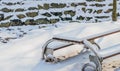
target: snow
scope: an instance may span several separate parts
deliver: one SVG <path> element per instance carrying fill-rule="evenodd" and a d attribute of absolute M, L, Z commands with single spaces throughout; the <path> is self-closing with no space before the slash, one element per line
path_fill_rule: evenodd
<path fill-rule="evenodd" d="M 42 47 L 45 43 L 46 41 L 50 39 L 54 36 L 58 34 L 64 36 L 69 37 L 75 37 L 75 36 L 80 38 L 91 34 L 95 34 L 97 32 L 102 32 L 105 30 L 113 29 L 120 26 L 119 21 L 115 23 L 108 22 L 98 23 L 91 24 L 93 23 L 86 24 L 74 23 L 56 23 L 57 27 L 56 29 L 54 25 L 43 25 L 41 26 L 47 26 L 43 28 L 39 28 L 41 25 L 31 26 L 23 26 L 9 27 L 9 30 L 10 29 L 14 29 L 10 31 L 6 30 L 7 28 L 0 28 L 0 37 L 4 39 L 4 38 L 9 37 L 17 37 L 17 39 L 12 39 L 10 40 L 6 43 L 0 43 L 0 71 L 77 71 L 81 69 L 82 65 L 88 62 L 88 56 L 89 52 L 86 52 L 75 57 L 73 57 L 59 63 L 53 64 L 47 63 L 42 60 L 41 59 Z M 119 41 L 119 33 L 116 33 L 118 34 L 111 35 L 108 37 L 101 38 L 101 40 L 95 40 L 98 41 L 101 47 L 108 47 L 116 44 L 117 41 L 118 46 L 120 46 Z M 21 34 L 20 30 L 21 30 L 28 33 L 23 36 L 24 37 L 18 37 L 17 35 Z M 74 48 L 69 51 L 66 51 L 72 54 L 71 52 L 74 52 L 71 50 L 76 50 L 79 48 L 76 48 L 82 45 L 75 45 Z M 61 50 L 63 51 L 59 51 L 58 50 L 59 54 L 64 54 L 65 50 Z M 14 33 L 14 34 L 11 33 L 15 32 Z M 112 25 L 112 29 L 111 27 Z"/>
<path fill-rule="evenodd" d="M 110 30 L 115 28 L 119 28 L 120 26 L 120 20 L 117 20 L 119 21 L 113 23 L 112 21 L 97 23 L 80 23 L 72 22 L 74 23 L 63 22 L 57 23 L 54 25 L 46 24 L 31 26 L 30 25 L 26 26 L 25 25 L 21 26 L 17 26 L 5 28 L 0 28 L 0 71 L 80 71 L 83 65 L 89 61 L 88 58 L 88 54 L 89 56 L 90 52 L 86 52 L 78 55 L 74 57 L 68 59 L 57 63 L 56 64 L 46 63 L 45 61 L 41 60 L 42 54 L 42 47 L 46 42 L 47 41 L 53 37 L 64 37 L 70 39 L 75 39 L 77 40 L 84 37 L 99 33 Z M 96 43 L 101 47 L 103 51 L 101 54 L 102 55 L 108 55 L 110 51 L 108 50 L 111 50 L 111 52 L 114 52 L 114 47 L 118 49 L 119 49 L 120 45 L 120 33 L 115 33 L 117 34 L 108 35 L 110 36 L 100 38 L 95 40 Z M 31 1 L 27 0 L 26 1 L 20 0 L 19 1 L 25 3 L 25 5 L 19 5 L 7 6 L 2 4 L 2 2 L 10 2 L 15 3 L 19 0 L 2 0 L 0 3 L 0 9 L 7 7 L 7 8 L 12 9 L 22 8 L 27 9 L 30 7 L 37 7 L 38 4 L 43 5 L 43 3 L 65 3 L 64 0 L 48 0 L 34 1 L 34 4 L 32 0 Z M 55 51 L 55 55 L 59 57 L 61 55 L 66 55 L 66 57 L 72 56 L 73 54 L 77 54 L 83 46 L 84 45 L 79 45 L 77 44 L 64 49 L 59 51 Z M 100 15 L 101 17 L 101 14 L 96 14 L 92 15 L 88 13 L 85 14 L 79 9 L 83 6 L 77 6 L 76 8 L 70 7 L 71 8 L 57 9 L 51 9 L 47 10 L 48 13 L 53 12 L 62 12 L 66 10 L 71 10 L 76 11 L 77 14 L 73 17 L 74 21 L 76 17 L 81 14 L 82 15 L 91 17 Z M 15 16 L 19 14 L 23 14 L 29 11 L 27 11 L 22 12 L 15 12 L 5 13 L 5 17 L 9 16 L 10 15 L 15 14 L 11 19 L 13 19 L 17 17 Z M 49 48 L 56 48 L 56 46 L 65 45 L 65 43 L 59 42 L 54 42 L 54 44 L 49 45 Z M 45 18 L 45 16 L 39 15 L 46 12 L 46 10 L 40 10 L 38 16 L 34 17 L 34 19 L 43 18 Z M 109 60 L 105 60 L 106 62 L 108 61 L 109 62 L 116 59 L 120 60 L 120 55 L 119 55 L 116 57 L 110 58 Z M 76 2 L 77 3 L 81 1 L 83 2 L 83 0 L 66 0 L 66 3 Z M 102 9 L 104 10 L 105 11 L 107 7 L 108 8 L 112 8 L 107 6 L 104 8 L 104 9 L 101 7 L 102 8 L 91 7 L 87 7 L 89 10 L 89 8 L 94 9 Z M 108 16 L 112 14 L 110 13 L 108 14 L 102 13 L 103 16 Z M 26 19 L 30 19 L 32 18 L 28 17 L 20 20 L 25 21 Z M 36 10 L 32 10 L 28 12 L 39 12 Z M 108 4 L 112 1 L 107 0 L 107 4 Z M 1 22 L 7 22 L 10 20 L 6 20 L 4 21 L 0 21 Z M 119 13 L 120 8 L 118 4 L 118 11 Z M 53 16 L 52 18 L 59 18 L 54 16 Z M 103 19 L 101 19 L 101 21 L 106 21 Z M 106 49 L 109 47 L 111 47 L 111 49 Z M 105 51 L 107 50 L 109 52 L 104 52 L 105 49 Z M 67 15 L 67 17 L 70 17 L 70 15 Z M 3 43 L 3 41 L 6 41 L 6 43 Z M 102 2 L 100 2 L 103 4 L 106 4 Z M 86 22 L 85 20 L 82 22 Z M 5 40 L 8 39 L 9 37 L 9 40 Z M 0 13 L 4 13 L 2 12 L 0 12 Z M 93 22 L 93 20 L 90 21 Z M 66 15 L 61 15 L 64 16 Z"/>
<path fill-rule="evenodd" d="M 67 33 L 65 32 L 61 34 L 58 34 L 53 37 L 63 38 L 62 39 L 69 39 L 69 40 L 75 40 L 76 41 L 77 40 L 77 41 L 80 41 L 86 38 L 86 37 L 87 39 L 91 37 L 93 37 L 98 35 L 100 35 L 105 33 L 108 33 L 110 29 L 112 31 L 114 30 L 114 31 L 119 29 L 120 25 L 119 24 L 108 24 L 108 23 L 101 23 L 102 25 L 100 25 L 98 26 L 98 24 L 93 24 L 89 26 L 88 25 L 82 25 L 78 28 L 76 27 L 76 29 L 73 30 L 71 29 L 70 31 L 67 31 Z M 101 38 L 102 42 L 99 42 L 99 40 L 95 42 L 99 42 L 98 44 L 100 45 L 101 47 L 106 47 L 106 45 L 108 45 L 108 44 L 105 44 L 105 46 L 103 46 L 103 44 L 104 42 L 108 42 L 109 41 L 109 44 L 111 43 L 113 43 L 113 41 L 114 41 L 114 44 L 117 44 L 118 42 L 117 40 L 118 40 L 118 37 L 120 37 L 120 36 L 117 37 L 114 37 L 114 35 L 119 35 L 119 33 L 113 35 L 108 37 L 105 37 L 103 40 Z M 114 40 L 113 41 L 110 41 L 111 40 L 114 38 Z M 111 26 L 108 25 L 112 25 L 112 29 Z M 109 37 L 110 40 L 108 40 Z M 102 30 L 101 28 L 103 28 Z M 72 35 L 71 37 L 70 35 Z M 106 40 L 104 40 L 105 38 Z M 111 46 L 110 44 L 109 46 Z M 105 31 L 103 32 L 103 31 Z M 114 45 L 112 44 L 112 45 Z M 71 31 L 72 30 L 72 31 Z M 76 31 L 77 30 L 77 31 Z M 106 39 L 107 38 L 107 39 Z M 114 40 L 115 40 L 115 41 Z M 102 42 L 103 42 L 103 43 Z M 101 45 L 102 44 L 102 45 Z"/>
<path fill-rule="evenodd" d="M 34 20 L 41 18 L 46 18 L 46 16 L 40 15 L 47 12 L 49 13 L 52 12 L 63 12 L 69 10 L 75 11 L 76 13 L 76 15 L 71 19 L 76 20 L 76 18 L 80 16 L 87 17 L 92 17 L 94 18 L 89 21 L 84 20 L 80 22 L 95 22 L 95 18 L 96 20 L 95 16 L 110 16 L 110 18 L 104 19 L 97 19 L 100 21 L 106 21 L 111 20 L 111 16 L 112 12 L 105 14 L 107 13 L 103 13 L 109 9 L 112 9 L 112 6 L 107 6 L 111 3 L 113 2 L 110 0 L 106 0 L 105 2 L 101 2 L 101 4 L 106 4 L 106 6 L 104 7 L 100 7 L 92 6 L 94 7 L 89 6 L 86 7 L 84 6 L 70 7 L 60 8 L 62 9 L 58 8 L 51 8 L 47 10 L 42 10 L 44 9 L 38 10 L 28 10 L 28 8 L 33 7 L 37 7 L 39 5 L 43 5 L 45 3 L 49 3 L 47 4 L 52 3 L 66 3 L 68 7 L 69 6 L 70 6 L 70 3 L 86 2 L 86 0 L 80 0 L 82 1 L 78 0 L 68 0 L 64 2 L 64 0 L 48 0 L 50 1 L 46 0 L 40 0 L 32 2 L 34 1 L 32 0 L 18 0 L 20 1 L 16 0 L 2 0 L 1 3 L 1 5 L 0 9 L 5 8 L 11 9 L 15 10 L 19 8 L 25 9 L 25 11 L 21 12 L 14 12 L 16 11 L 7 13 L 4 12 L 5 17 L 12 15 L 14 15 L 14 16 L 10 18 L 11 19 L 16 19 L 17 17 L 15 15 L 21 14 L 25 14 L 24 15 L 28 12 L 38 12 L 39 14 L 39 15 L 33 18 L 31 17 L 32 19 L 36 19 Z M 88 11 L 86 11 L 86 13 L 83 12 L 82 9 L 83 8 L 85 7 L 87 9 L 86 10 L 88 9 L 92 9 L 98 11 L 96 10 L 101 10 L 101 8 L 103 12 L 101 14 L 93 13 L 95 11 L 92 11 L 92 13 L 88 13 Z M 5 2 L 6 3 L 13 2 L 11 3 L 15 3 L 19 2 L 24 3 L 23 5 L 19 5 L 19 4 L 9 6 L 2 4 L 3 3 Z M 25 17 L 27 18 L 23 18 L 20 20 L 25 21 L 27 19 L 31 18 L 30 17 Z M 94 4 L 98 2 L 87 2 L 88 5 L 90 4 Z M 52 15 L 53 16 L 48 18 L 49 19 L 56 18 L 60 18 Z M 69 15 L 63 15 L 60 17 L 72 17 Z M 120 11 L 119 7 L 120 5 L 118 0 L 118 12 L 120 12 L 119 9 Z M 3 20 L 5 21 L 0 21 L 1 22 L 9 22 L 9 20 Z M 3 13 L 2 11 L 1 13 Z"/>
<path fill-rule="evenodd" d="M 116 45 L 115 45 L 111 47 L 103 49 L 99 51 L 98 50 L 98 54 L 102 57 L 108 57 L 115 54 L 118 54 L 120 50 L 119 47 L 120 49 L 120 44 Z"/>
<path fill-rule="evenodd" d="M 51 42 L 48 46 L 48 48 L 54 48 L 52 49 L 59 47 L 66 45 L 70 44 L 69 43 L 65 44 L 67 43 L 56 41 Z"/>

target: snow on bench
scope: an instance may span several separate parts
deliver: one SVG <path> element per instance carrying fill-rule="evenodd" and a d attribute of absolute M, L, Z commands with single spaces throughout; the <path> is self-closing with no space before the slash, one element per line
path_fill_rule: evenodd
<path fill-rule="evenodd" d="M 115 55 L 120 54 L 120 43 L 117 45 L 116 45 L 109 47 L 106 48 L 98 51 L 97 53 L 98 53 L 100 57 L 105 58 L 107 58 Z"/>
<path fill-rule="evenodd" d="M 58 41 L 54 41 L 50 43 L 47 47 L 48 48 L 52 48 L 50 49 L 56 50 L 60 48 L 63 48 L 68 46 L 73 45 L 73 44 L 62 42 Z"/>
<path fill-rule="evenodd" d="M 104 59 L 114 56 L 120 54 L 120 43 L 116 45 L 114 45 L 110 47 L 109 47 L 99 50 L 92 49 L 95 47 L 89 42 L 90 41 L 84 40 L 84 44 L 93 52 L 93 54 L 89 56 L 89 60 L 91 61 L 85 64 L 84 65 L 82 69 L 83 71 L 87 71 L 86 70 L 89 66 L 89 69 L 92 69 L 92 71 L 102 71 L 102 63 Z"/>
<path fill-rule="evenodd" d="M 103 24 L 101 25 L 97 24 L 94 24 L 90 25 L 81 25 L 81 27 L 77 28 L 74 29 L 63 33 L 58 34 L 53 36 L 53 38 L 55 41 L 54 43 L 54 41 L 49 44 L 48 47 L 49 48 L 55 49 L 53 48 L 58 49 L 63 47 L 64 49 L 64 47 L 72 45 L 73 43 L 76 44 L 81 44 L 82 42 L 82 40 L 87 39 L 91 39 L 89 40 L 94 39 L 92 40 L 96 39 L 94 37 L 98 38 L 104 36 L 114 33 L 118 32 L 119 31 L 118 28 L 119 30 L 119 25 L 115 24 Z M 108 26 L 108 25 L 112 25 L 112 28 Z M 96 40 L 95 42 L 97 43 Z M 116 29 L 113 29 L 114 28 Z M 97 36 L 99 37 L 96 37 Z"/>
<path fill-rule="evenodd" d="M 75 38 L 71 37 L 59 36 L 61 35 L 53 37 L 54 40 L 56 40 L 64 42 L 70 42 L 74 44 L 81 44 L 82 43 L 84 39 L 89 40 L 97 39 L 98 38 L 106 36 L 112 34 L 120 32 L 120 28 L 116 28 L 114 29 L 105 31 L 97 34 L 91 35 L 85 37 L 79 38 L 78 38 L 73 37 Z"/>
<path fill-rule="evenodd" d="M 107 36 L 113 34 L 120 32 L 120 28 L 119 27 L 115 28 L 115 27 L 111 29 L 107 29 L 103 31 L 99 32 L 99 30 L 96 34 L 92 34 L 84 36 L 77 38 L 79 37 L 75 37 L 73 36 L 72 38 L 72 35 L 68 36 L 63 36 L 62 34 L 60 35 L 55 36 L 47 42 L 46 43 L 43 47 L 43 55 L 42 53 L 43 59 L 47 59 L 49 60 L 50 59 L 51 61 L 51 58 L 48 57 L 48 59 L 47 57 L 47 55 L 51 54 L 52 56 L 55 49 L 56 50 L 69 46 L 79 44 L 85 44 L 84 41 L 84 40 L 88 40 L 91 44 L 94 44 L 96 42 L 94 40 L 99 38 Z M 100 48 L 96 46 L 96 47 L 93 47 L 92 45 L 90 46 L 91 48 L 92 49 L 97 47 L 99 49 L 100 49 Z M 53 59 L 55 58 L 52 58 L 52 60 Z"/>

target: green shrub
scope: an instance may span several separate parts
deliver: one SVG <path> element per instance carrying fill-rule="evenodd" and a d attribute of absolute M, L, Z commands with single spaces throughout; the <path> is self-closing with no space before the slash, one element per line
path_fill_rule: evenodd
<path fill-rule="evenodd" d="M 18 18 L 21 19 L 27 17 L 23 14 L 21 14 L 17 15 Z"/>
<path fill-rule="evenodd" d="M 113 11 L 113 9 L 109 9 L 104 12 L 105 13 L 109 13 Z"/>
<path fill-rule="evenodd" d="M 113 6 L 113 3 L 111 3 L 107 6 Z"/>
<path fill-rule="evenodd" d="M 67 5 L 66 4 L 60 3 L 61 4 L 55 3 L 51 3 L 51 8 L 63 8 Z"/>
<path fill-rule="evenodd" d="M 59 22 L 59 19 L 50 19 L 50 23 L 55 23 Z"/>
<path fill-rule="evenodd" d="M 97 2 L 102 2 L 106 0 L 104 0 L 94 0 Z"/>
<path fill-rule="evenodd" d="M 4 20 L 7 20 L 11 18 L 12 17 L 14 16 L 12 15 L 5 17 Z"/>
<path fill-rule="evenodd" d="M 106 4 L 102 4 L 96 3 L 95 4 L 91 4 L 88 6 L 92 6 L 101 7 L 106 6 Z"/>
<path fill-rule="evenodd" d="M 38 12 L 28 12 L 26 13 L 27 17 L 34 17 L 38 15 Z"/>
<path fill-rule="evenodd" d="M 51 7 L 48 6 L 50 5 L 45 3 L 43 9 L 47 10 Z"/>
<path fill-rule="evenodd" d="M 55 16 L 62 16 L 62 12 L 51 12 L 51 14 L 53 14 Z"/>
<path fill-rule="evenodd" d="M 38 10 L 38 8 L 36 7 L 29 7 L 28 10 Z"/>
<path fill-rule="evenodd" d="M 38 4 L 38 9 L 43 9 L 43 6 L 39 5 Z"/>
<path fill-rule="evenodd" d="M 62 21 L 72 21 L 72 17 L 60 17 Z"/>
<path fill-rule="evenodd" d="M 13 12 L 13 9 L 3 8 L 2 7 L 1 11 L 6 12 Z"/>
<path fill-rule="evenodd" d="M 10 25 L 10 23 L 8 22 L 4 23 L 2 23 L 1 22 L 0 27 L 9 27 Z"/>
<path fill-rule="evenodd" d="M 4 14 L 0 14 L 0 21 L 4 20 Z"/>
<path fill-rule="evenodd" d="M 10 26 L 18 26 L 22 25 L 22 21 L 19 19 L 12 19 L 14 20 L 10 20 Z"/>
<path fill-rule="evenodd" d="M 5 5 L 8 5 L 10 6 L 13 5 L 15 4 L 10 2 Z"/>
<path fill-rule="evenodd" d="M 86 17 L 86 21 L 88 21 L 92 19 L 94 17 Z"/>
<path fill-rule="evenodd" d="M 97 14 L 103 13 L 101 12 L 104 10 L 101 9 L 99 10 L 97 10 Z"/>
<path fill-rule="evenodd" d="M 82 8 L 82 10 L 85 14 L 86 12 L 86 8 L 84 8 L 86 7 Z"/>
<path fill-rule="evenodd" d="M 93 9 L 89 9 L 85 10 L 88 11 L 90 13 L 94 12 L 93 11 Z"/>
<path fill-rule="evenodd" d="M 78 6 L 76 3 L 71 3 L 71 6 L 75 7 Z"/>
<path fill-rule="evenodd" d="M 105 18 L 109 18 L 109 16 L 95 16 L 95 18 L 101 19 Z"/>
<path fill-rule="evenodd" d="M 40 18 L 35 21 L 35 22 L 39 24 L 49 24 L 50 23 L 48 19 L 46 18 Z"/>
<path fill-rule="evenodd" d="M 14 11 L 16 12 L 21 12 L 26 11 L 24 9 L 20 8 L 19 8 Z"/>
<path fill-rule="evenodd" d="M 42 14 L 42 15 L 49 17 L 51 17 L 51 14 L 47 12 Z"/>
<path fill-rule="evenodd" d="M 120 13 L 117 13 L 117 16 L 120 16 Z"/>
<path fill-rule="evenodd" d="M 106 5 L 107 4 L 100 4 L 96 3 L 95 6 L 98 7 L 102 7 Z"/>
<path fill-rule="evenodd" d="M 75 19 L 80 20 L 84 20 L 86 18 L 82 16 L 80 16 Z"/>
<path fill-rule="evenodd" d="M 87 6 L 87 3 L 85 2 L 81 2 L 83 3 L 78 3 L 78 5 Z"/>
<path fill-rule="evenodd" d="M 67 15 L 68 14 L 72 16 L 73 17 L 74 16 L 76 12 L 72 10 L 67 10 L 69 11 L 64 11 L 64 14 Z"/>
<path fill-rule="evenodd" d="M 37 25 L 34 19 L 28 19 L 25 21 L 25 25 Z"/>

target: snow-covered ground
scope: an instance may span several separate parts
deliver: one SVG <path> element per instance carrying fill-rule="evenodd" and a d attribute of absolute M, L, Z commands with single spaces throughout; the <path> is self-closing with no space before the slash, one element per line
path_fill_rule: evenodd
<path fill-rule="evenodd" d="M 42 24 L 44 25 L 26 26 L 17 26 L 5 28 L 0 28 L 0 71 L 80 71 L 83 64 L 86 64 L 84 63 L 88 62 L 88 56 L 89 52 L 86 52 L 75 57 L 70 58 L 66 60 L 59 62 L 55 64 L 47 63 L 42 60 L 41 61 L 42 47 L 46 41 L 50 39 L 54 36 L 65 37 L 72 39 L 73 38 L 79 39 L 86 36 L 91 35 L 108 30 L 120 27 L 120 20 L 118 20 L 118 21 L 114 23 L 109 21 L 110 22 L 92 23 L 72 23 L 64 22 L 58 23 L 54 25 L 46 24 L 48 25 Z M 64 0 L 45 0 L 41 2 L 39 1 L 35 1 L 33 4 L 33 1 L 26 0 L 19 0 L 20 3 L 21 1 L 27 5 L 3 6 L 5 5 L 1 3 L 4 2 L 18 2 L 18 0 L 2 0 L 0 3 L 2 5 L 0 8 L 1 10 L 4 6 L 5 7 L 12 9 L 22 8 L 26 9 L 30 7 L 37 7 L 38 4 L 43 5 L 43 3 L 64 3 Z M 111 47 L 120 46 L 120 33 L 118 33 L 113 35 L 94 40 L 99 44 L 99 46 L 103 49 L 107 47 Z M 113 65 L 120 68 L 120 55 L 104 60 L 103 65 L 103 70 L 106 71 L 113 71 Z M 61 9 L 62 10 L 56 9 L 51 9 L 46 11 L 48 12 L 52 12 L 50 11 L 57 12 L 67 10 L 77 10 L 77 12 L 76 16 L 82 14 L 85 16 L 95 16 L 99 14 L 90 15 L 89 13 L 85 14 L 82 12 L 78 11 L 81 6 L 77 6 L 79 7 L 73 8 L 73 7 Z M 73 49 L 66 48 L 68 49 L 59 51 L 58 52 L 60 53 L 57 54 L 64 54 L 68 53 L 68 58 L 74 51 L 72 50 L 80 50 L 78 49 L 83 47 L 80 45 L 75 46 L 77 47 L 69 47 Z M 24 11 L 26 12 L 20 12 L 4 13 L 5 14 L 5 17 L 10 15 L 13 14 L 24 14 L 29 11 Z M 81 0 L 66 0 L 66 3 L 76 2 L 77 3 L 79 1 Z M 39 15 L 34 18 L 34 19 L 43 18 L 46 16 Z M 45 13 L 46 10 L 41 10 L 40 13 Z M 111 13 L 108 14 L 102 13 L 102 15 L 111 15 Z M 108 0 L 107 1 L 107 5 L 112 2 Z M 22 21 L 25 21 L 29 17 L 22 19 Z M 15 16 L 14 16 L 10 19 L 14 19 L 17 17 Z M 120 11 L 120 7 L 118 7 L 118 12 Z M 6 22 L 11 20 L 7 20 L 6 21 L 2 21 L 2 22 Z M 98 8 L 92 7 L 93 9 L 97 9 Z M 36 12 L 38 10 L 33 10 L 34 13 L 34 11 Z M 106 10 L 106 8 L 102 8 L 104 9 L 102 10 Z M 104 19 L 101 19 L 101 21 L 104 21 Z M 101 2 L 101 3 L 106 4 L 106 3 Z M 106 6 L 108 7 L 107 8 L 112 8 L 110 7 Z M 112 65 L 112 62 L 113 63 L 115 64 Z M 1 13 L 3 13 L 4 12 L 0 12 Z"/>
<path fill-rule="evenodd" d="M 99 32 L 103 32 L 103 31 L 112 29 L 120 27 L 120 20 L 118 20 L 118 21 L 114 23 L 112 22 L 92 23 L 87 24 L 83 23 L 57 23 L 55 27 L 55 25 L 45 25 L 27 26 L 20 26 L 5 28 L 0 28 L 0 71 L 80 71 L 81 68 L 84 63 L 88 62 L 88 53 L 90 52 L 86 52 L 75 57 L 71 58 L 68 59 L 55 64 L 47 63 L 42 60 L 41 59 L 42 47 L 46 41 L 50 39 L 54 36 L 63 36 L 73 38 L 73 37 L 78 38 L 79 38 L 90 35 L 95 34 Z M 106 37 L 98 39 L 96 41 L 101 47 L 102 48 L 111 47 L 111 46 L 113 47 L 117 45 L 119 45 L 120 47 L 120 33 L 119 33 Z M 119 62 L 120 56 L 117 56 L 117 58 L 114 58 L 114 57 L 108 60 L 105 60 L 105 62 L 109 62 L 113 60 L 118 60 Z M 60 52 L 63 53 L 66 51 L 64 50 Z M 8 40 L 6 40 L 6 39 L 7 38 L 11 38 Z M 2 42 L 3 39 L 5 41 L 7 42 Z M 12 38 L 14 38 L 14 39 L 10 39 Z M 66 50 L 69 51 L 69 50 L 70 49 Z M 119 66 L 120 68 L 120 65 L 118 65 Z"/>

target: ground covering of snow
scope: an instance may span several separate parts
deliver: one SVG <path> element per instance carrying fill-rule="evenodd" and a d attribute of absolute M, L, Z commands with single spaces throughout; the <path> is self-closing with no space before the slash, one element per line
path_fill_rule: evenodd
<path fill-rule="evenodd" d="M 61 24 L 63 23 L 57 23 L 55 27 L 55 25 L 45 25 L 27 26 L 20 26 L 5 28 L 0 28 L 0 39 L 3 40 L 1 39 L 5 40 L 5 38 L 16 38 L 14 39 L 10 39 L 5 43 L 4 44 L 1 40 L 0 43 L 0 71 L 80 71 L 81 68 L 84 63 L 88 62 L 88 54 L 89 52 L 84 53 L 72 58 L 70 58 L 66 60 L 59 63 L 53 64 L 47 63 L 42 60 L 41 59 L 42 47 L 45 42 L 50 39 L 54 36 L 59 35 L 57 34 L 67 37 L 76 37 L 80 38 L 87 35 L 94 34 L 98 32 L 102 32 L 102 31 L 115 28 L 120 27 L 120 20 L 117 20 L 119 21 L 115 23 L 111 22 L 93 23 L 86 24 L 84 23 L 67 23 Z M 104 48 L 112 46 L 113 47 L 117 45 L 119 45 L 120 47 L 120 33 L 118 33 L 107 37 L 101 38 L 96 40 L 100 46 Z M 63 50 L 58 52 L 60 53 L 58 54 L 65 53 L 65 50 Z M 69 50 L 66 51 L 72 54 Z M 117 59 L 120 59 L 120 57 L 117 57 Z M 77 49 L 79 48 L 74 48 Z M 77 47 L 79 47 L 78 45 Z"/>
<path fill-rule="evenodd" d="M 70 38 L 79 38 L 92 34 L 96 34 L 96 33 L 111 29 L 115 28 L 120 27 L 120 20 L 119 20 L 115 23 L 110 22 L 94 23 L 71 23 L 58 23 L 55 25 L 45 25 L 27 26 L 19 26 L 4 28 L 0 28 L 0 71 L 80 71 L 83 64 L 87 62 L 88 60 L 88 54 L 89 52 L 84 53 L 72 58 L 70 58 L 66 60 L 59 63 L 54 64 L 46 63 L 42 60 L 41 59 L 42 47 L 45 42 L 50 39 L 54 36 L 60 36 Z M 103 48 L 110 47 L 120 46 L 120 33 L 116 33 L 118 34 L 110 35 L 110 36 L 94 40 Z M 36 1 L 33 3 L 33 1 L 28 1 L 19 0 L 20 3 L 22 1 L 27 5 L 19 6 L 21 5 L 11 6 L 5 6 L 0 7 L 1 10 L 4 7 L 6 7 L 12 9 L 23 8 L 27 9 L 29 7 L 36 7 L 38 3 L 39 4 L 48 3 L 48 0 L 42 1 L 43 2 Z M 114 57 L 104 61 L 103 64 L 106 65 L 110 63 L 114 63 L 114 61 L 117 61 L 117 63 L 120 63 L 120 55 L 116 57 Z M 60 55 L 61 54 L 69 53 L 72 54 L 73 49 L 77 50 L 80 49 L 76 47 L 80 47 L 77 45 L 74 49 L 74 46 L 70 51 L 70 49 L 58 51 Z M 61 2 L 59 3 L 64 3 L 64 0 L 49 0 L 49 3 L 56 3 Z M 23 12 L 4 13 L 6 14 L 4 15 L 7 16 L 11 14 L 19 14 L 29 12 L 27 11 Z M 76 9 L 72 8 L 67 8 L 61 9 L 61 11 L 66 10 L 77 10 L 82 7 L 77 7 Z M 2 1 L 7 2 L 17 2 L 18 0 L 2 0 L 0 3 L 1 5 L 2 3 Z M 66 2 L 77 2 L 79 1 L 80 3 L 80 0 L 66 0 Z M 51 10 L 47 12 L 54 11 L 56 12 L 60 10 L 58 9 L 49 9 Z M 39 16 L 43 18 L 44 17 L 40 15 L 36 17 L 33 19 L 37 19 Z M 93 16 L 93 15 L 89 14 L 85 14 L 83 15 L 89 16 Z M 45 10 L 41 10 L 40 13 L 46 12 L 45 11 Z M 109 14 L 101 14 L 104 15 L 111 15 L 111 13 Z M 112 68 L 108 66 L 107 68 L 109 69 Z M 120 7 L 118 7 L 118 12 L 120 9 Z M 16 16 L 14 16 L 12 19 L 16 18 Z M 120 66 L 119 64 L 118 64 L 117 65 L 119 68 Z M 107 0 L 108 1 L 107 4 L 111 1 Z M 9 21 L 10 20 L 6 20 L 5 22 Z M 104 69 L 106 71 L 106 68 L 105 66 Z M 97 15 L 98 14 L 94 14 L 94 16 Z M 94 6 L 93 10 L 95 8 Z M 103 9 L 106 10 L 106 8 Z M 76 17 L 78 15 L 77 13 Z M 22 19 L 25 20 L 25 19 L 26 18 Z M 101 19 L 102 21 L 104 20 L 102 19 Z M 31 4 L 32 2 L 32 5 L 29 4 Z M 109 70 L 108 70 L 107 71 L 111 71 Z"/>

